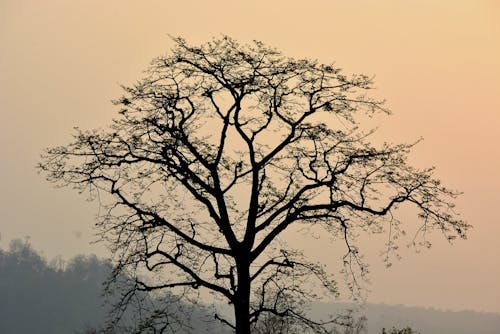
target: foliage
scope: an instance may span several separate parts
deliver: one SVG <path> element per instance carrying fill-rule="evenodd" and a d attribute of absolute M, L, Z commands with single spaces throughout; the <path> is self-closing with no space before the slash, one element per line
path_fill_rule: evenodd
<path fill-rule="evenodd" d="M 449 239 L 465 236 L 467 225 L 453 213 L 452 199 L 458 194 L 442 186 L 429 169 L 416 169 L 406 163 L 412 145 L 387 143 L 376 147 L 368 141 L 371 132 L 361 131 L 357 123 L 364 116 L 387 112 L 382 103 L 366 95 L 373 82 L 365 75 L 344 75 L 338 67 L 306 59 L 291 59 L 260 42 L 243 46 L 227 36 L 199 46 L 192 46 L 177 37 L 171 54 L 154 60 L 142 80 L 125 90 L 125 95 L 115 102 L 121 107 L 119 118 L 106 130 L 77 131 L 73 143 L 47 150 L 39 167 L 56 184 L 90 192 L 92 198 L 100 199 L 103 209 L 97 225 L 113 253 L 117 266 L 111 281 L 124 296 L 116 309 L 123 312 L 139 291 L 171 291 L 184 301 L 196 303 L 200 294 L 206 291 L 234 305 L 234 321 L 216 313 L 215 317 L 240 333 L 249 334 L 251 326 L 266 316 L 286 317 L 305 324 L 314 332 L 325 332 L 330 321 L 313 321 L 305 317 L 300 305 L 321 295 L 335 296 L 337 291 L 334 279 L 321 264 L 315 263 L 287 244 L 282 235 L 292 226 L 316 226 L 345 243 L 344 265 L 354 292 L 359 278 L 365 275 L 366 269 L 356 245 L 358 232 L 379 233 L 390 230 L 389 251 L 396 247 L 395 237 L 402 227 L 394 211 L 403 203 L 415 205 L 421 219 L 420 235 L 437 228 Z M 118 279 L 123 272 L 135 279 L 133 285 L 123 286 Z M 152 327 L 163 327 L 165 323 L 152 317 Z M 150 314 L 158 314 L 157 304 Z"/>

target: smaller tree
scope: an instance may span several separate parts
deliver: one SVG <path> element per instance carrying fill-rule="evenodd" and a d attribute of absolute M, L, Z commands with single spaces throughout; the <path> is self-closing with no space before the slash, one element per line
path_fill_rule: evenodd
<path fill-rule="evenodd" d="M 252 334 L 271 334 L 275 333 L 292 334 L 298 334 L 302 331 L 298 328 L 293 328 L 295 327 L 291 320 L 277 316 L 268 314 L 261 318 L 254 326 L 252 330 Z"/>
<path fill-rule="evenodd" d="M 398 329 L 394 327 L 388 331 L 387 332 L 385 328 L 382 329 L 382 333 L 380 334 L 420 334 L 420 332 L 418 332 L 414 331 L 411 327 L 407 327 L 400 329 Z"/>
<path fill-rule="evenodd" d="M 259 319 L 252 329 L 252 334 L 297 334 L 315 332 L 334 334 L 366 334 L 367 330 L 366 326 L 367 318 L 363 316 L 355 317 L 353 310 L 346 310 L 343 314 L 339 314 L 328 321 L 314 321 L 306 317 L 305 312 L 293 313 L 289 316 L 270 314 L 266 314 Z M 295 307 L 294 310 L 304 310 L 299 307 Z"/>

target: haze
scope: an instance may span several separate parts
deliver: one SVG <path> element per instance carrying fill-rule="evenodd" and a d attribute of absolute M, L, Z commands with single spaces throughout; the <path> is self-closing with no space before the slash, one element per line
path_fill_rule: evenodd
<path fill-rule="evenodd" d="M 500 201 L 500 7 L 496 0 L 432 1 L 296 1 L 181 1 L 30 1 L 0 0 L 0 179 L 1 245 L 4 249 L 10 239 L 29 236 L 32 244 L 50 257 L 60 255 L 66 258 L 76 254 L 94 252 L 105 257 L 106 252 L 102 245 L 88 244 L 94 239 L 92 227 L 98 204 L 85 202 L 85 194 L 79 195 L 69 189 L 54 189 L 33 169 L 45 147 L 68 143 L 73 126 L 87 128 L 106 127 L 117 111 L 109 101 L 121 95 L 119 84 L 133 84 L 153 57 L 166 53 L 173 44 L 167 35 L 181 35 L 193 43 L 201 43 L 223 33 L 243 42 L 256 39 L 276 47 L 289 56 L 315 58 L 326 63 L 334 61 L 348 73 L 363 73 L 375 76 L 377 89 L 374 94 L 386 99 L 394 115 L 378 121 L 377 139 L 398 142 L 412 142 L 421 137 L 425 139 L 413 152 L 413 163 L 418 166 L 436 166 L 438 176 L 450 187 L 465 192 L 458 201 L 457 209 L 474 228 L 466 241 L 457 241 L 452 247 L 437 233 L 431 237 L 433 247 L 418 254 L 412 249 L 401 249 L 402 259 L 386 270 L 378 254 L 383 248 L 384 238 L 365 238 L 361 247 L 372 267 L 369 301 L 457 310 L 468 309 L 500 313 L 500 223 L 497 211 Z M 311 255 L 327 263 L 331 258 L 324 249 L 325 245 L 307 237 L 300 241 L 311 245 Z"/>

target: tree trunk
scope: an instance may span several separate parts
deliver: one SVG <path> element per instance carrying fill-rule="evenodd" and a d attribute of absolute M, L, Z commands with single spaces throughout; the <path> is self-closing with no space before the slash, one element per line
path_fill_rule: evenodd
<path fill-rule="evenodd" d="M 240 261 L 237 265 L 238 280 L 238 284 L 236 296 L 234 306 L 236 324 L 236 334 L 250 334 L 250 284 L 249 265 L 249 261 Z"/>

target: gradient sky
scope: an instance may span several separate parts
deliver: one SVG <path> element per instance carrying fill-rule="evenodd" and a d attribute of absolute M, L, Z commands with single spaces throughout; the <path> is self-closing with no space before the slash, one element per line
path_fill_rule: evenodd
<path fill-rule="evenodd" d="M 433 247 L 418 254 L 403 247 L 403 259 L 387 270 L 377 254 L 383 247 L 383 238 L 362 238 L 362 248 L 371 264 L 371 283 L 368 301 L 435 307 L 454 310 L 467 309 L 500 312 L 500 137 L 500 4 L 497 0 L 289 1 L 188 1 L 61 0 L 39 1 L 0 0 L 0 246 L 5 248 L 9 239 L 29 236 L 32 244 L 49 256 L 61 255 L 65 258 L 80 253 L 106 254 L 102 246 L 88 244 L 94 238 L 92 228 L 97 206 L 69 189 L 54 189 L 33 169 L 43 148 L 69 142 L 73 126 L 92 128 L 107 125 L 116 111 L 109 101 L 121 95 L 119 84 L 130 84 L 141 77 L 141 72 L 153 57 L 167 52 L 172 45 L 168 35 L 183 36 L 193 43 L 201 43 L 224 33 L 244 42 L 256 39 L 278 48 L 288 56 L 316 58 L 325 63 L 334 61 L 348 73 L 363 73 L 376 76 L 376 95 L 385 98 L 394 115 L 379 122 L 378 138 L 395 142 L 425 139 L 414 151 L 412 162 L 418 166 L 437 166 L 437 174 L 449 187 L 464 191 L 456 206 L 465 219 L 474 226 L 467 241 L 458 241 L 452 247 L 437 234 L 432 237 Z M 322 245 L 305 238 L 301 241 L 310 247 L 310 254 L 325 262 L 330 260 Z"/>

